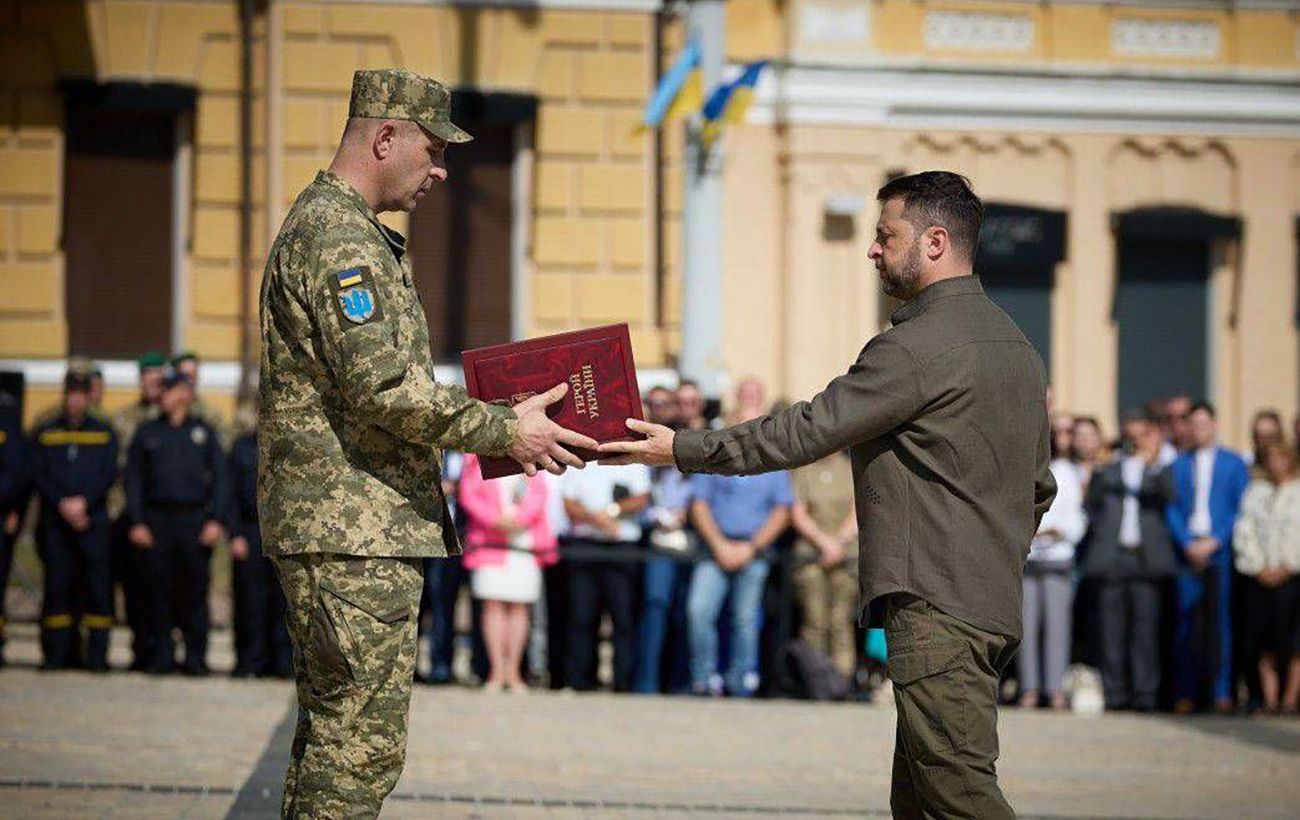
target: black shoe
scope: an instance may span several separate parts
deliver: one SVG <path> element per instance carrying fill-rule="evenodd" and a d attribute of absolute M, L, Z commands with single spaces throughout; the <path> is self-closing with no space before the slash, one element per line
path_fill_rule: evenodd
<path fill-rule="evenodd" d="M 44 660 L 40 667 L 40 671 L 45 672 L 64 671 L 69 668 L 67 664 Z"/>
<path fill-rule="evenodd" d="M 243 679 L 253 677 L 254 675 L 253 671 L 249 668 L 245 666 L 236 666 L 231 673 L 231 677 Z"/>
<path fill-rule="evenodd" d="M 182 667 L 182 673 L 188 677 L 208 677 L 211 673 L 210 669 L 204 664 L 199 663 L 197 664 L 187 664 Z"/>
<path fill-rule="evenodd" d="M 87 662 L 86 671 L 87 671 L 93 674 L 105 674 L 110 671 L 110 667 L 106 661 L 100 661 L 95 661 Z"/>
<path fill-rule="evenodd" d="M 173 665 L 159 664 L 154 664 L 148 666 L 145 670 L 150 676 L 164 676 L 171 675 L 175 671 Z"/>

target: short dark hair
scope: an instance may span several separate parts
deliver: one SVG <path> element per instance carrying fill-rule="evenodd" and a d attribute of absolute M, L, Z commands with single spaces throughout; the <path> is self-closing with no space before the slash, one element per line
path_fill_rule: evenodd
<path fill-rule="evenodd" d="M 899 197 L 904 203 L 903 216 L 920 231 L 932 226 L 943 227 L 948 233 L 954 248 L 969 259 L 974 259 L 984 212 L 983 203 L 973 190 L 970 181 L 962 175 L 946 171 L 927 171 L 892 179 L 877 192 L 877 200 L 882 203 Z"/>
<path fill-rule="evenodd" d="M 1188 413 L 1189 416 L 1198 411 L 1204 411 L 1213 419 L 1217 418 L 1217 414 L 1214 405 L 1206 400 L 1200 400 L 1193 403 Z"/>

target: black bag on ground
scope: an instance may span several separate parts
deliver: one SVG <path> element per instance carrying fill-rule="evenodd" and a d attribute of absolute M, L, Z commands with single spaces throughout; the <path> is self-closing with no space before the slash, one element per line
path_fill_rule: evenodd
<path fill-rule="evenodd" d="M 792 696 L 819 701 L 830 700 L 841 700 L 847 697 L 850 691 L 850 681 L 837 670 L 830 657 L 801 640 L 796 639 L 788 642 L 779 650 L 777 667 L 781 689 Z"/>

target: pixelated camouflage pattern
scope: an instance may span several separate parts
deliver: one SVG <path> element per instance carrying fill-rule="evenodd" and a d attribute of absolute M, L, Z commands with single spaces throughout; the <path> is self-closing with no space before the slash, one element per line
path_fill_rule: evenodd
<path fill-rule="evenodd" d="M 287 622 L 293 645 L 299 711 L 282 805 L 282 817 L 316 820 L 378 817 L 383 801 L 397 783 L 404 764 L 410 696 L 416 666 L 418 613 L 423 581 L 420 559 L 369 558 L 361 559 L 322 555 L 300 555 L 273 559 L 288 601 Z"/>
<path fill-rule="evenodd" d="M 158 406 L 137 401 L 113 414 L 111 424 L 119 442 L 118 461 L 118 477 L 107 497 L 107 508 L 110 518 L 115 519 L 125 511 L 126 501 L 124 482 L 124 473 L 130 445 L 137 429 L 144 423 L 158 416 L 159 411 Z"/>
<path fill-rule="evenodd" d="M 261 290 L 260 322 L 263 341 L 260 378 L 259 510 L 267 555 L 325 552 L 355 555 L 417 557 L 456 554 L 460 549 L 440 483 L 443 449 L 502 455 L 514 438 L 517 421 L 514 411 L 473 400 L 463 388 L 435 383 L 427 324 L 414 285 L 403 237 L 381 225 L 362 197 L 338 176 L 322 171 L 294 204 L 269 255 Z M 359 325 L 344 319 L 338 306 L 338 273 L 361 267 L 368 268 L 368 286 L 381 311 Z"/>
<path fill-rule="evenodd" d="M 450 121 L 451 91 L 436 80 L 403 70 L 386 69 L 382 70 L 361 70 L 354 73 L 349 112 L 349 116 L 409 120 L 417 122 L 433 134 L 449 142 L 460 143 L 471 141 L 473 137 Z"/>

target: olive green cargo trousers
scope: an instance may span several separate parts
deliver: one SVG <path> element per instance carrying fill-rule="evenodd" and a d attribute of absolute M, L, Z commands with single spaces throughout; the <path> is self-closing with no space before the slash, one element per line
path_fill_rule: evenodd
<path fill-rule="evenodd" d="M 287 624 L 293 644 L 298 701 L 298 717 L 280 814 L 287 820 L 373 820 L 399 779 L 405 759 L 409 706 L 416 661 L 417 621 L 423 584 L 422 559 L 370 558 L 324 554 L 305 554 L 273 558 L 287 601 Z"/>
<path fill-rule="evenodd" d="M 1000 674 L 1013 657 L 1018 640 L 978 629 L 938 610 L 920 598 L 906 593 L 893 593 L 886 598 L 885 617 L 889 674 L 893 683 L 897 717 L 896 742 L 892 774 L 891 809 L 894 817 L 903 820 L 929 820 L 933 818 L 968 818 L 988 820 L 1016 817 L 998 786 L 995 764 L 999 753 L 997 730 L 997 696 Z"/>

